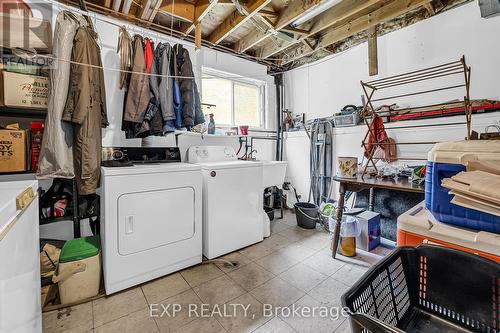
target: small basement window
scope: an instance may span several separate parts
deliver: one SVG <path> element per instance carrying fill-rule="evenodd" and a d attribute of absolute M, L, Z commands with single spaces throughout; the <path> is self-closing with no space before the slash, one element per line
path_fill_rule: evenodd
<path fill-rule="evenodd" d="M 263 127 L 264 123 L 265 87 L 265 82 L 237 76 L 212 70 L 204 69 L 202 77 L 202 87 L 201 91 L 202 99 L 202 103 L 216 106 L 204 109 L 205 114 L 213 113 L 217 126 L 232 126 L 247 125 L 251 127 Z"/>

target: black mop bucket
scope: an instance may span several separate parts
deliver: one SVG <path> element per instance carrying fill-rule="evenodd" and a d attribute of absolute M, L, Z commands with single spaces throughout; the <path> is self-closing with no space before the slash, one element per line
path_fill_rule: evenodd
<path fill-rule="evenodd" d="M 316 224 L 319 220 L 319 208 L 315 204 L 304 202 L 298 202 L 294 205 L 296 216 L 298 226 L 307 229 L 314 229 L 316 226 Z"/>

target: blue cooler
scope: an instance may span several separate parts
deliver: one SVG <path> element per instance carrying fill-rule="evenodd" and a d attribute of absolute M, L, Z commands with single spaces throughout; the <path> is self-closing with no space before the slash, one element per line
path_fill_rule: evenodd
<path fill-rule="evenodd" d="M 500 233 L 500 218 L 494 215 L 456 205 L 451 202 L 453 195 L 448 194 L 449 190 L 441 186 L 441 183 L 444 178 L 449 178 L 462 171 L 466 171 L 466 166 L 469 161 L 487 161 L 500 163 L 500 141 L 494 140 L 473 140 L 471 141 L 445 142 L 435 145 L 428 155 L 425 184 L 425 205 L 435 218 L 441 222 L 478 230 Z"/>

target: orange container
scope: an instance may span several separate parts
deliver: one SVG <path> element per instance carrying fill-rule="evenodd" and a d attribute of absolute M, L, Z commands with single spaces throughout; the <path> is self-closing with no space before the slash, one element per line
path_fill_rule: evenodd
<path fill-rule="evenodd" d="M 432 243 L 461 250 L 482 256 L 500 263 L 500 234 L 496 234 L 488 232 L 467 229 L 442 223 L 436 220 L 430 212 L 425 207 L 423 202 L 398 217 L 397 228 L 397 246 L 416 246 L 425 243 Z"/>

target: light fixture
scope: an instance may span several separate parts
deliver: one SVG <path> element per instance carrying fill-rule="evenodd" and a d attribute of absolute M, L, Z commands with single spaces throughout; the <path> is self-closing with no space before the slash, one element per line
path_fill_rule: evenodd
<path fill-rule="evenodd" d="M 296 27 L 309 20 L 320 14 L 328 9 L 341 2 L 343 0 L 326 0 L 322 2 L 306 11 L 303 15 L 293 22 L 290 24 L 294 27 Z"/>

